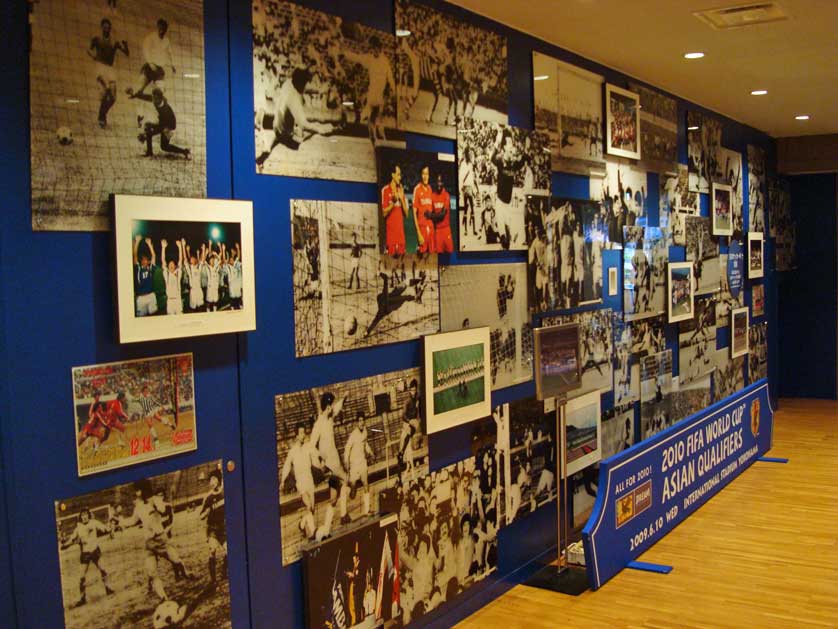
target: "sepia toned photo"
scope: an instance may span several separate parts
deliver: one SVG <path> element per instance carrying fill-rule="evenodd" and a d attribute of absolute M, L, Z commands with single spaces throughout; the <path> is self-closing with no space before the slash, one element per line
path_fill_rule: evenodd
<path fill-rule="evenodd" d="M 695 216 L 687 216 L 685 223 L 686 260 L 694 263 L 695 295 L 702 295 L 719 291 L 721 280 L 720 276 L 719 247 L 718 239 L 713 236 L 710 218 Z"/>
<path fill-rule="evenodd" d="M 640 108 L 639 113 L 642 156 L 638 166 L 650 171 L 662 173 L 674 170 L 678 165 L 678 127 L 677 100 L 662 93 L 633 81 L 629 81 L 627 89 L 639 95 Z"/>
<path fill-rule="evenodd" d="M 608 230 L 609 248 L 622 248 L 623 227 L 633 227 L 646 215 L 645 206 L 648 195 L 647 173 L 630 164 L 625 160 L 609 160 L 606 164 L 604 177 L 591 176 L 589 186 L 591 199 L 600 201 L 604 208 Z"/>
<path fill-rule="evenodd" d="M 748 383 L 751 384 L 761 379 L 768 377 L 768 323 L 764 322 L 757 324 L 751 325 L 749 331 L 748 379 Z"/>
<path fill-rule="evenodd" d="M 667 350 L 660 353 L 647 356 L 641 359 L 640 366 L 641 392 L 640 417 L 641 439 L 647 439 L 674 424 L 671 408 L 672 376 L 672 350 Z"/>
<path fill-rule="evenodd" d="M 679 364 L 679 379 L 681 385 L 686 385 L 712 372 L 714 368 L 714 354 L 716 347 L 716 309 L 715 298 L 704 297 L 695 300 L 694 305 L 695 313 L 693 317 L 682 321 L 678 324 Z"/>
<path fill-rule="evenodd" d="M 709 193 L 713 182 L 720 181 L 721 172 L 719 162 L 719 151 L 721 147 L 722 129 L 721 122 L 695 111 L 687 111 L 687 136 L 689 180 L 689 191 Z"/>
<path fill-rule="evenodd" d="M 686 242 L 686 216 L 699 216 L 700 209 L 699 198 L 699 193 L 689 191 L 687 166 L 679 163 L 675 172 L 662 172 L 659 176 L 659 219 L 661 228 L 670 228 L 672 244 L 684 246 Z"/>
<path fill-rule="evenodd" d="M 749 352 L 749 346 L 748 325 L 749 311 L 747 307 L 731 311 L 730 336 L 730 344 L 731 358 L 736 358 L 744 355 Z"/>
<path fill-rule="evenodd" d="M 765 232 L 765 215 L 767 196 L 767 189 L 766 180 L 767 176 L 765 151 L 760 147 L 748 144 L 747 149 L 747 160 L 749 185 L 748 189 L 749 199 L 749 231 L 754 232 Z"/>
<path fill-rule="evenodd" d="M 606 459 L 631 447 L 634 443 L 635 410 L 633 403 L 620 406 L 616 406 L 603 412 L 601 425 L 602 435 L 602 459 Z"/>

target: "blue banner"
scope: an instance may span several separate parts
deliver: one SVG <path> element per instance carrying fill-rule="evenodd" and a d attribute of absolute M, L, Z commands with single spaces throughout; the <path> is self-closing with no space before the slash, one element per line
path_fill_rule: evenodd
<path fill-rule="evenodd" d="M 583 542 L 589 583 L 594 590 L 598 588 L 694 512 L 770 448 L 773 425 L 773 410 L 770 406 L 767 381 L 763 379 L 734 395 L 601 463 L 597 499 L 591 516 L 583 530 Z"/>
<path fill-rule="evenodd" d="M 729 283 L 729 291 L 734 299 L 738 298 L 739 293 L 742 288 L 744 279 L 744 253 L 742 244 L 739 241 L 731 239 L 729 246 L 727 275 Z"/>

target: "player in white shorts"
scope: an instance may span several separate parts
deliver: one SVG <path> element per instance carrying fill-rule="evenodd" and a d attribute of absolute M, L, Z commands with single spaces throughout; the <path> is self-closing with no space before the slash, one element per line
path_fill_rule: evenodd
<path fill-rule="evenodd" d="M 227 264 L 225 269 L 227 277 L 231 307 L 234 309 L 240 309 L 242 300 L 242 268 L 240 247 L 237 242 L 234 248 L 229 251 L 229 257 L 227 257 Z"/>
<path fill-rule="evenodd" d="M 83 567 L 79 581 L 80 599 L 71 607 L 78 607 L 86 604 L 86 585 L 87 577 L 91 564 L 99 571 L 102 584 L 107 595 L 115 593 L 108 585 L 108 573 L 100 566 L 101 548 L 98 538 L 100 534 L 109 533 L 109 528 L 105 524 L 93 518 L 90 509 L 86 507 L 79 512 L 79 518 L 71 538 L 61 545 L 61 549 L 64 550 L 77 543 L 80 548 L 80 562 Z"/>
<path fill-rule="evenodd" d="M 183 314 L 183 302 L 181 294 L 181 285 L 184 254 L 183 248 L 184 243 L 177 239 L 176 244 L 178 251 L 178 258 L 177 263 L 173 260 L 166 261 L 167 240 L 161 239 L 161 260 L 164 264 L 163 271 L 166 289 L 167 303 L 166 313 L 170 315 Z"/>
<path fill-rule="evenodd" d="M 363 411 L 358 411 L 356 425 L 349 437 L 344 448 L 344 463 L 349 472 L 350 499 L 354 498 L 358 482 L 362 483 L 363 490 L 363 504 L 362 515 L 367 516 L 370 511 L 370 498 L 368 476 L 368 465 L 367 456 L 373 458 L 374 454 L 367 440 L 368 435 L 365 424 L 366 417 Z"/>
<path fill-rule="evenodd" d="M 334 505 L 338 505 L 342 525 L 351 522 L 347 512 L 347 475 L 343 468 L 334 438 L 334 420 L 342 411 L 345 398 L 338 399 L 329 391 L 320 396 L 320 412 L 314 424 L 311 435 L 312 446 L 317 449 L 319 455 L 329 475 L 330 504 L 327 508 L 322 528 L 318 533 L 318 537 L 325 537 L 329 534 L 334 516 Z"/>
<path fill-rule="evenodd" d="M 192 254 L 187 244 L 186 251 L 189 258 L 189 264 L 187 268 L 187 276 L 190 288 L 189 293 L 189 307 L 191 311 L 196 311 L 200 309 L 204 306 L 204 297 L 201 282 L 202 274 L 206 266 L 205 262 L 206 254 L 205 246 L 202 244 L 199 254 Z"/>
<path fill-rule="evenodd" d="M 358 54 L 344 48 L 342 55 L 348 60 L 364 67 L 368 72 L 369 81 L 366 99 L 366 105 L 362 113 L 362 118 L 366 118 L 368 122 L 370 139 L 374 147 L 377 139 L 386 140 L 385 132 L 380 120 L 385 108 L 385 91 L 389 83 L 391 94 L 395 94 L 396 83 L 389 57 L 383 53 L 383 48 L 379 38 L 374 36 L 370 40 L 371 52 L 367 54 Z"/>
<path fill-rule="evenodd" d="M 312 473 L 312 467 L 320 467 L 320 461 L 310 439 L 306 440 L 305 426 L 300 425 L 297 430 L 296 438 L 288 452 L 281 471 L 280 488 L 283 487 L 293 469 L 296 489 L 300 496 L 306 511 L 300 522 L 300 527 L 310 539 L 314 536 L 316 527 L 315 518 L 315 485 Z"/>
<path fill-rule="evenodd" d="M 219 291 L 221 270 L 219 254 L 212 250 L 212 242 L 208 240 L 207 247 L 209 260 L 206 269 L 207 278 L 206 295 L 206 303 L 208 311 L 216 311 L 219 298 Z M 222 256 L 223 254 L 223 244 L 222 246 Z"/>
<path fill-rule="evenodd" d="M 135 309 L 137 317 L 154 315 L 157 311 L 157 299 L 153 287 L 153 282 L 155 270 L 156 256 L 151 238 L 144 238 L 146 248 L 140 253 L 139 248 L 143 238 L 141 234 L 134 237 L 133 250 L 134 275 Z"/>

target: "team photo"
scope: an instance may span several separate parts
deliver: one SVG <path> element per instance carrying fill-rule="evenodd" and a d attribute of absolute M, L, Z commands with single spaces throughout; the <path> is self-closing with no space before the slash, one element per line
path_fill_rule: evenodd
<path fill-rule="evenodd" d="M 634 159 L 641 159 L 641 152 L 640 121 L 639 117 L 640 107 L 640 98 L 638 94 L 607 83 L 606 88 L 606 152 L 611 155 Z"/>

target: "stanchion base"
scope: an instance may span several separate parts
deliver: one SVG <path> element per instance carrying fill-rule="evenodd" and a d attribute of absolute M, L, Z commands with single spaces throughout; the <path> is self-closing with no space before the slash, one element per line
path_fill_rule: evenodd
<path fill-rule="evenodd" d="M 574 596 L 578 596 L 589 589 L 586 571 L 582 568 L 568 567 L 560 573 L 559 568 L 555 565 L 546 565 L 536 573 L 528 580 L 523 582 L 524 585 L 553 591 Z"/>

